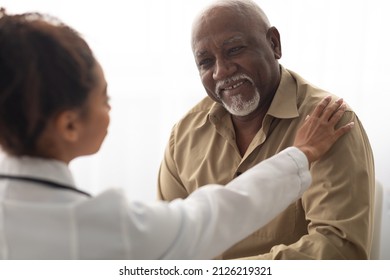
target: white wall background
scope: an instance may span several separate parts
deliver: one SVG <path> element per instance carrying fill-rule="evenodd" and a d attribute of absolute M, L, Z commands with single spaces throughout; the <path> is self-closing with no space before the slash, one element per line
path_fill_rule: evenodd
<path fill-rule="evenodd" d="M 124 187 L 131 199 L 153 200 L 156 196 L 156 181 L 158 169 L 171 127 L 193 104 L 205 96 L 192 57 L 189 40 L 192 20 L 199 10 L 208 4 L 211 0 L 166 0 L 132 1 L 118 0 L 102 1 L 80 0 L 0 0 L 0 6 L 4 6 L 10 12 L 38 11 L 53 14 L 82 33 L 91 46 L 104 68 L 109 85 L 109 93 L 112 98 L 112 104 L 110 133 L 98 154 L 76 160 L 70 165 L 80 186 L 94 194 L 112 186 Z M 390 51 L 389 31 L 390 23 L 388 4 L 386 0 L 257 0 L 281 34 L 283 53 L 281 64 L 299 73 L 309 81 L 344 98 L 356 111 L 363 123 L 371 141 L 375 156 L 377 178 L 385 185 L 390 186 L 390 134 L 389 129 L 390 111 L 389 107 Z"/>

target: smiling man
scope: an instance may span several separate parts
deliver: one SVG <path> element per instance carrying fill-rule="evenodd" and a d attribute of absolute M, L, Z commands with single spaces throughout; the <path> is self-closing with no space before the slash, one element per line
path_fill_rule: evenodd
<path fill-rule="evenodd" d="M 225 184 L 258 163 L 272 156 L 292 144 L 298 128 L 320 100 L 330 94 L 306 82 L 302 77 L 279 64 L 282 53 L 279 31 L 271 25 L 264 12 L 252 1 L 232 0 L 215 2 L 207 8 L 195 19 L 192 32 L 192 49 L 202 83 L 208 96 L 190 110 L 173 128 L 160 169 L 158 181 L 158 193 L 161 199 L 168 200 L 185 197 L 206 183 Z M 225 252 L 221 257 L 225 259 L 247 257 L 259 259 L 368 259 L 371 244 L 372 212 L 374 185 L 374 166 L 371 148 L 366 134 L 356 114 L 349 107 L 340 122 L 340 126 L 352 121 L 356 124 L 355 129 L 339 141 L 322 159 L 311 166 L 313 178 L 312 187 L 298 200 L 266 226 Z"/>

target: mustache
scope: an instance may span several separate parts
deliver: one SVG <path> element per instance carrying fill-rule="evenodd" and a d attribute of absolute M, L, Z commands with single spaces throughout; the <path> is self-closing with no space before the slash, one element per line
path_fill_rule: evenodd
<path fill-rule="evenodd" d="M 241 79 L 245 79 L 249 81 L 253 86 L 254 84 L 253 79 L 247 75 L 245 74 L 237 74 L 233 76 L 222 80 L 217 81 L 216 84 L 215 88 L 215 92 L 218 98 L 220 98 L 220 92 L 226 88 L 226 85 L 228 85 L 237 81 Z"/>

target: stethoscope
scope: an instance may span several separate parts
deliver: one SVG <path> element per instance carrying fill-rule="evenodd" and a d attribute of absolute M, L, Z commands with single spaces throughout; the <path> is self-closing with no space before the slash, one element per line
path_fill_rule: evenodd
<path fill-rule="evenodd" d="M 56 188 L 59 189 L 63 189 L 79 193 L 86 196 L 91 197 L 89 193 L 79 190 L 73 187 L 61 184 L 51 181 L 48 180 L 31 177 L 25 176 L 16 176 L 10 175 L 0 174 L 0 179 L 18 180 L 23 181 L 32 182 L 44 185 L 48 187 Z"/>

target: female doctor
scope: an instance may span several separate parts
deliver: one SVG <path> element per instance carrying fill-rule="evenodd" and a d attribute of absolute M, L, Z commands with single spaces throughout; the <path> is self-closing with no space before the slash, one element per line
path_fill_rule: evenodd
<path fill-rule="evenodd" d="M 0 165 L 0 259 L 207 259 L 212 258 L 267 223 L 291 203 L 300 197 L 310 184 L 309 164 L 324 154 L 337 139 L 352 128 L 353 123 L 334 129 L 345 109 L 342 100 L 333 102 L 328 98 L 324 99 L 308 117 L 298 133 L 294 146 L 261 163 L 225 186 L 210 185 L 195 192 L 184 200 L 177 200 L 170 203 L 162 202 L 146 203 L 126 201 L 124 192 L 112 188 L 93 198 L 76 187 L 68 165 L 70 161 L 80 156 L 92 154 L 98 151 L 107 131 L 110 107 L 107 95 L 107 84 L 101 67 L 85 41 L 72 29 L 56 19 L 38 14 L 7 15 L 3 8 L 0 12 L 0 146 L 6 154 Z"/>

